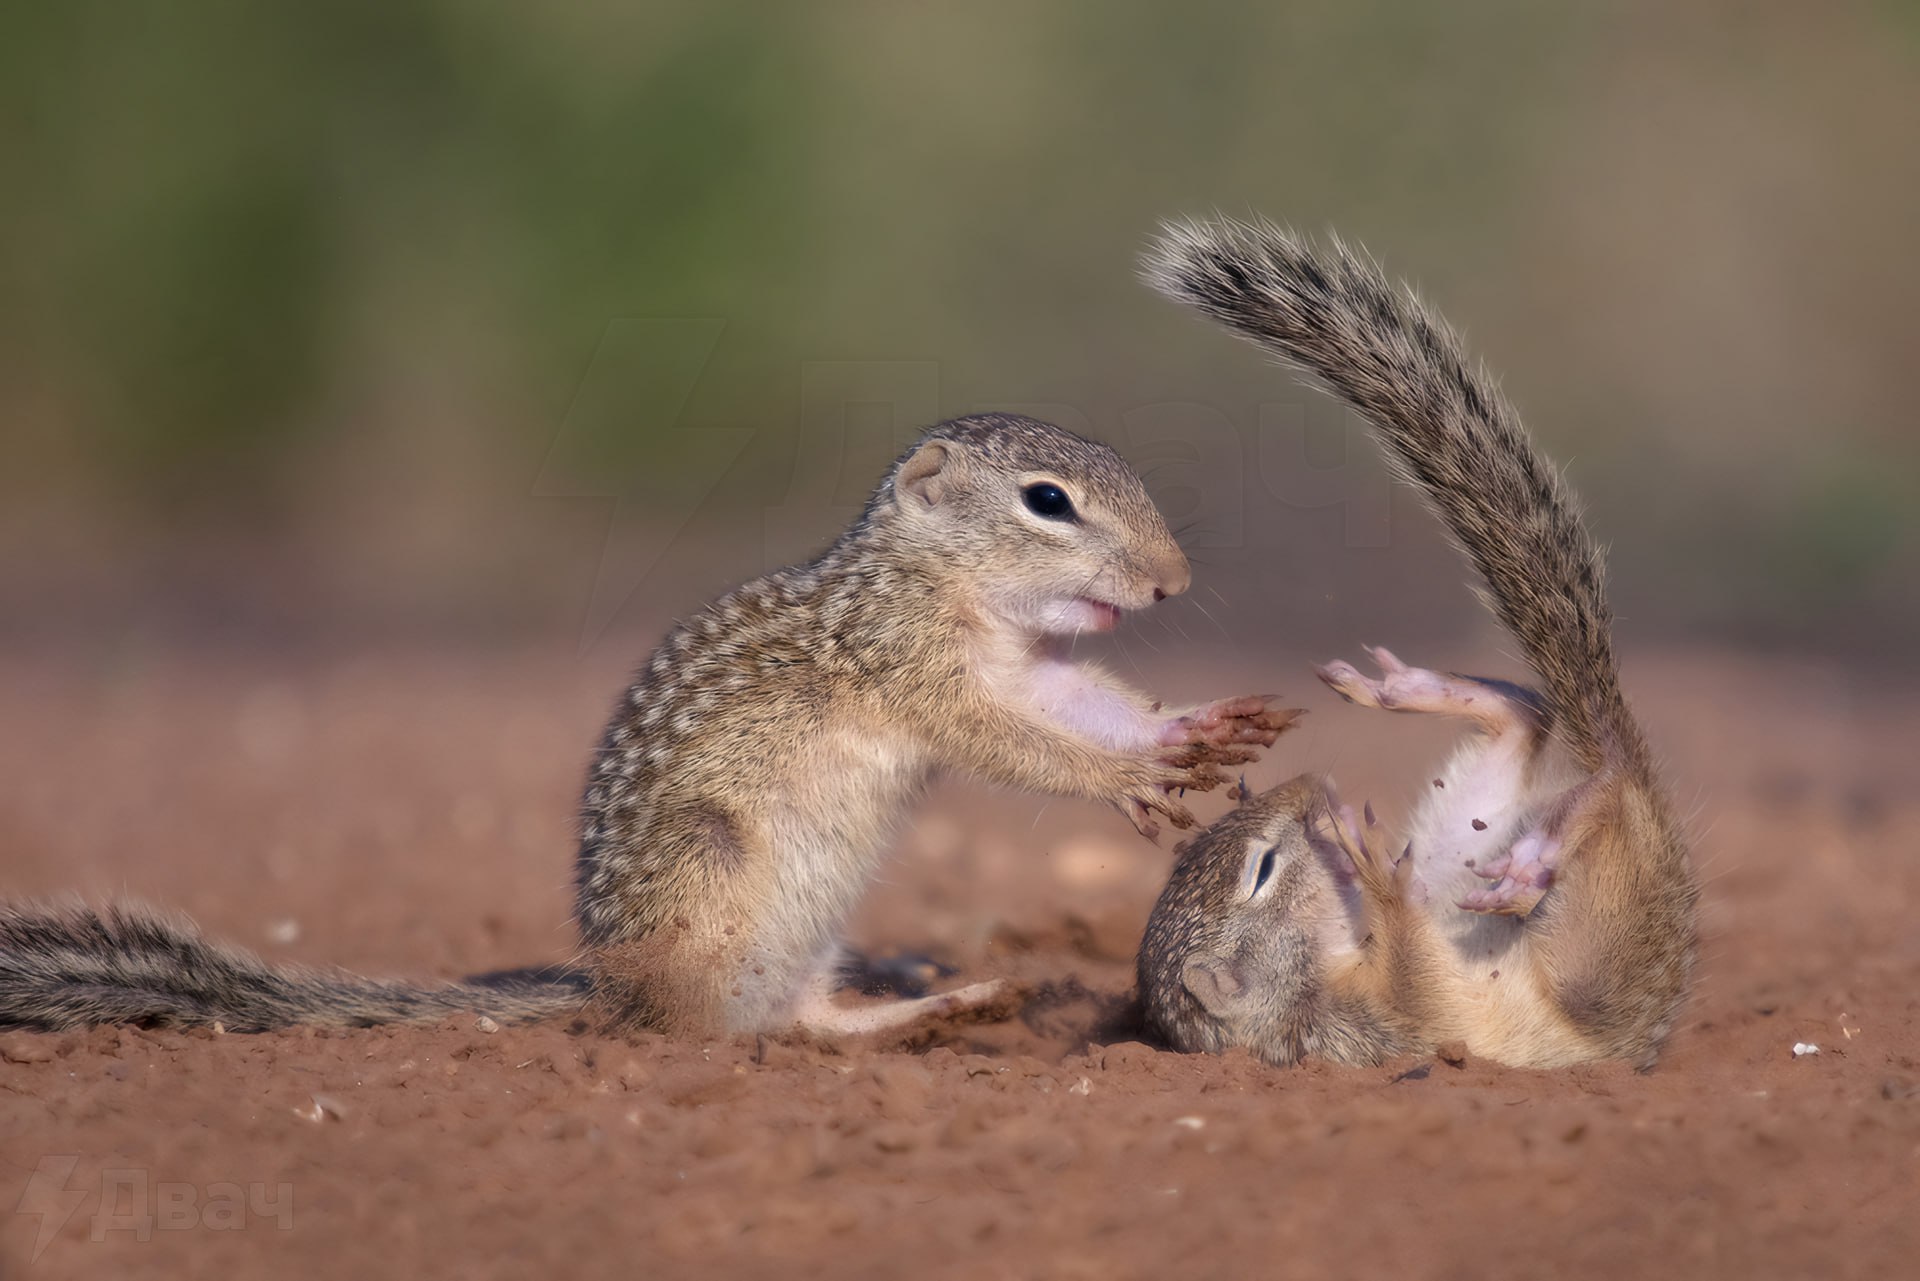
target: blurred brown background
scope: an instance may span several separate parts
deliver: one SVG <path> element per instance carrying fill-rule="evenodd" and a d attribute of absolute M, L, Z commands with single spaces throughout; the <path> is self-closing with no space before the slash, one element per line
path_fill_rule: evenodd
<path fill-rule="evenodd" d="M 316 6 L 104 4 L 13 6 L 0 39 L 0 642 L 119 661 L 167 646 L 318 647 L 411 635 L 431 645 L 541 641 L 623 662 L 672 614 L 830 534 L 913 426 L 982 406 L 1027 406 L 1114 440 L 1140 462 L 1197 556 L 1203 590 L 1140 635 L 1259 652 L 1483 628 L 1433 527 L 1387 485 L 1364 437 L 1331 405 L 1135 283 L 1134 255 L 1157 220 L 1184 212 L 1253 212 L 1362 240 L 1470 332 L 1550 451 L 1567 464 L 1614 556 L 1623 626 L 1636 637 L 1904 661 L 1920 631 L 1915 511 L 1920 452 L 1908 405 L 1920 294 L 1920 9 L 1908 2 L 1546 6 L 1516 0 L 1167 6 L 1080 0 L 1033 5 L 497 5 L 413 0 Z"/>
<path fill-rule="evenodd" d="M 1463 326 L 1582 493 L 1613 556 L 1626 681 L 1670 770 L 1706 885 L 1700 987 L 1658 1072 L 1275 1071 L 1106 1043 L 1167 857 L 1104 807 L 942 786 L 915 817 L 848 933 L 854 943 L 1047 985 L 1018 1020 L 957 1034 L 988 1058 L 749 1056 L 754 1046 L 442 1028 L 222 1038 L 115 1030 L 0 1044 L 0 1273 L 39 1249 L 30 1179 L 64 1153 L 73 1195 L 129 1171 L 203 1196 L 242 1182 L 294 1188 L 297 1224 L 91 1239 L 88 1201 L 34 1275 L 426 1275 L 459 1258 L 470 1275 L 782 1277 L 1246 1275 L 1248 1259 L 1287 1258 L 1301 1274 L 1606 1277 L 1910 1274 L 1920 1142 L 1920 810 L 1911 757 L 1920 704 L 1920 444 L 1909 407 L 1920 296 L 1920 7 L 1911 0 L 1187 4 L 430 0 L 46 0 L 0 10 L 0 895 L 158 901 L 273 959 L 436 976 L 577 956 L 568 867 L 580 778 L 613 691 L 672 616 L 830 536 L 916 426 L 984 406 L 1024 408 L 1109 438 L 1137 462 L 1197 559 L 1196 587 L 1101 641 L 1117 669 L 1171 704 L 1276 689 L 1312 711 L 1250 779 L 1327 769 L 1397 830 L 1458 726 L 1342 708 L 1305 667 L 1377 641 L 1430 665 L 1515 672 L 1438 532 L 1338 408 L 1134 280 L 1136 254 L 1161 218 L 1218 208 L 1359 239 Z"/>

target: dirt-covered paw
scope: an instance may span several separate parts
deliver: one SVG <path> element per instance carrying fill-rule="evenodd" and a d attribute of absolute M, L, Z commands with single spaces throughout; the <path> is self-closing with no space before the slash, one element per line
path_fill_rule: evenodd
<path fill-rule="evenodd" d="M 1304 713 L 1303 709 L 1286 707 L 1277 695 L 1234 697 L 1209 703 L 1168 721 L 1161 732 L 1161 744 L 1169 746 L 1196 745 L 1220 749 L 1254 750 L 1254 756 L 1234 754 L 1228 764 L 1257 758 L 1257 749 L 1269 746 Z"/>

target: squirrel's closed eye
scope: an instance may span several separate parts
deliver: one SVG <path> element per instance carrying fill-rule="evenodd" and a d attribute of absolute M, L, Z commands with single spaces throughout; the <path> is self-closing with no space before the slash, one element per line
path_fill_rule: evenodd
<path fill-rule="evenodd" d="M 1069 521 L 1077 519 L 1077 514 L 1070 498 L 1060 486 L 1046 482 L 1039 482 L 1028 486 L 1022 491 L 1027 508 L 1041 517 L 1052 520 Z"/>
<path fill-rule="evenodd" d="M 1270 847 L 1264 853 L 1255 872 L 1251 887 L 1248 892 L 1249 897 L 1258 894 L 1272 876 L 1276 863 L 1277 847 Z"/>

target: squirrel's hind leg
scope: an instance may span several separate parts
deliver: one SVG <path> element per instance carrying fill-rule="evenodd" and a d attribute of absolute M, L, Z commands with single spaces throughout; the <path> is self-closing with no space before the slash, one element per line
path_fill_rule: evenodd
<path fill-rule="evenodd" d="M 1008 986 L 1003 980 L 991 980 L 924 997 L 854 1006 L 841 1006 L 832 999 L 842 980 L 842 968 L 837 954 L 819 966 L 805 986 L 794 1007 L 794 1021 L 808 1031 L 831 1037 L 860 1037 L 902 1030 L 919 1020 L 982 1009 L 1008 993 Z"/>
<path fill-rule="evenodd" d="M 1384 647 L 1369 647 L 1367 651 L 1381 671 L 1380 677 L 1371 679 L 1343 660 L 1315 668 L 1320 680 L 1351 703 L 1384 710 L 1458 716 L 1471 721 L 1495 738 L 1513 729 L 1535 729 L 1541 720 L 1538 696 L 1526 687 L 1500 680 L 1445 674 L 1405 664 Z"/>
<path fill-rule="evenodd" d="M 1518 836 L 1504 852 L 1469 865 L 1477 875 L 1494 883 L 1486 888 L 1469 891 L 1456 905 L 1467 912 L 1528 916 L 1544 896 L 1567 853 L 1566 846 L 1584 809 L 1589 808 L 1606 789 L 1601 775 L 1592 775 L 1574 784 L 1554 799 L 1541 817 Z"/>
<path fill-rule="evenodd" d="M 1579 776 L 1539 767 L 1549 720 L 1536 691 L 1510 682 L 1448 674 L 1405 664 L 1387 649 L 1368 649 L 1381 674 L 1368 678 L 1345 661 L 1316 669 L 1323 682 L 1352 703 L 1391 711 L 1455 716 L 1469 721 L 1478 732 L 1463 743 L 1423 795 L 1411 824 L 1412 845 L 1423 862 L 1413 877 L 1434 902 L 1449 902 L 1474 915 L 1528 916 L 1552 884 L 1566 833 L 1564 820 L 1584 793 Z"/>
<path fill-rule="evenodd" d="M 1561 843 L 1558 837 L 1545 828 L 1536 828 L 1521 835 L 1506 852 L 1475 867 L 1476 873 L 1493 882 L 1488 888 L 1470 891 L 1457 904 L 1462 910 L 1479 913 L 1527 916 L 1552 884 L 1561 856 Z"/>

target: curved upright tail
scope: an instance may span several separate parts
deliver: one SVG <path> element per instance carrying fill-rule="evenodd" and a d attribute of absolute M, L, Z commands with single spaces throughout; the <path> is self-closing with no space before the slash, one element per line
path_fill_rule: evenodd
<path fill-rule="evenodd" d="M 1644 763 L 1645 748 L 1618 685 L 1600 552 L 1589 536 L 1556 470 L 1533 446 L 1514 411 L 1484 369 L 1468 358 L 1455 331 L 1406 287 L 1393 285 L 1369 257 L 1334 240 L 1324 250 L 1267 222 L 1171 223 L 1148 252 L 1142 266 L 1147 282 L 1301 369 L 1363 414 L 1376 429 L 1400 478 L 1421 489 L 1485 581 L 1488 604 L 1518 641 L 1541 680 L 1560 736 L 1590 770 L 1610 755 Z"/>
<path fill-rule="evenodd" d="M 585 977 L 563 972 L 515 973 L 458 984 L 427 985 L 372 980 L 345 973 L 268 964 L 246 951 L 209 942 L 193 927 L 133 906 L 47 908 L 0 905 L 0 1028 L 51 1030 L 119 1023 L 169 1027 L 220 1025 L 231 1031 L 261 1031 L 297 1025 L 367 1026 L 385 1023 L 427 1021 L 462 1012 L 490 1015 L 506 1023 L 577 1013 L 588 999 Z"/>

